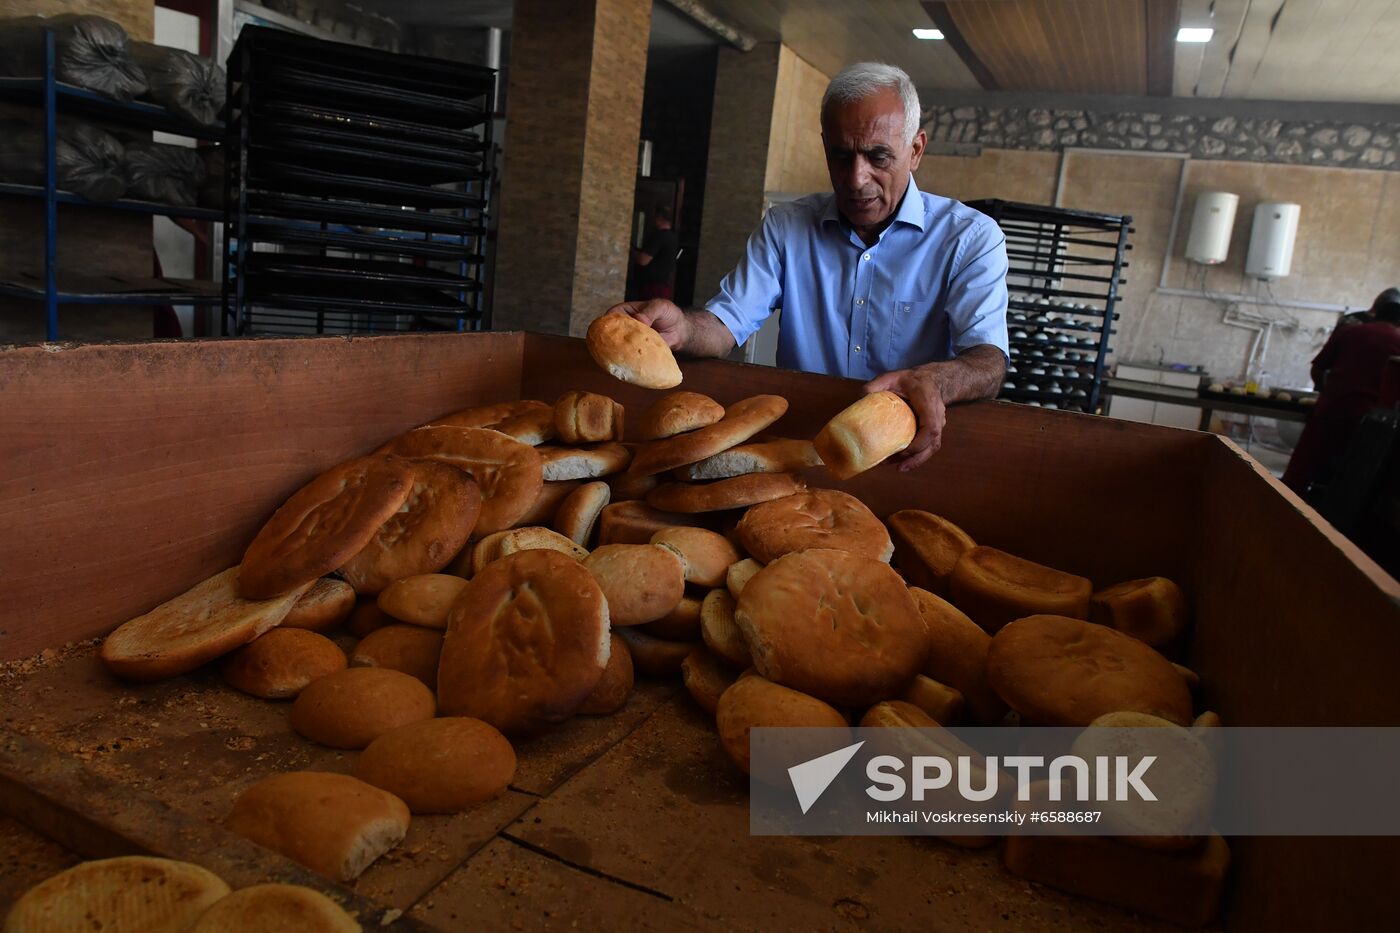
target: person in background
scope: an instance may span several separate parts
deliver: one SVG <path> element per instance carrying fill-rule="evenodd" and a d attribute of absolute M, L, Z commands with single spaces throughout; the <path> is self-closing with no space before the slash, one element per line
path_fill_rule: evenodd
<path fill-rule="evenodd" d="M 669 300 L 673 298 L 674 277 L 679 247 L 678 237 L 673 228 L 673 215 L 670 207 L 661 204 L 653 209 L 651 217 L 651 226 L 644 238 L 642 247 L 631 249 L 631 257 L 636 266 L 635 281 L 638 297 L 643 300 L 664 299 Z"/>
<path fill-rule="evenodd" d="M 919 190 L 913 178 L 927 142 L 917 92 L 905 71 L 884 63 L 864 62 L 845 67 L 828 85 L 820 109 L 821 133 L 832 191 L 773 206 L 748 241 L 745 253 L 703 310 L 685 311 L 669 301 L 632 302 L 615 306 L 607 313 L 627 313 L 655 329 L 672 349 L 698 356 L 724 356 L 755 333 L 776 308 L 781 310 L 777 363 L 781 367 L 862 379 L 867 392 L 889 390 L 906 400 L 918 418 L 918 432 L 897 461 L 904 472 L 925 463 L 941 445 L 947 404 L 996 396 L 1007 366 L 1007 258 L 1004 235 L 993 219 L 956 201 Z"/>
<path fill-rule="evenodd" d="M 1372 306 L 1368 310 L 1347 313 L 1340 316 L 1334 328 L 1334 332 L 1355 324 L 1370 323 L 1375 320 L 1377 309 L 1385 304 L 1400 303 L 1400 288 L 1391 287 L 1386 289 L 1376 296 Z"/>
<path fill-rule="evenodd" d="M 1371 322 L 1339 325 L 1312 363 L 1311 376 L 1320 393 L 1283 477 L 1283 482 L 1300 495 L 1305 494 L 1314 482 L 1326 482 L 1360 421 L 1378 403 L 1387 360 L 1393 356 L 1400 356 L 1400 290 L 1390 289 L 1380 295 L 1373 305 Z"/>

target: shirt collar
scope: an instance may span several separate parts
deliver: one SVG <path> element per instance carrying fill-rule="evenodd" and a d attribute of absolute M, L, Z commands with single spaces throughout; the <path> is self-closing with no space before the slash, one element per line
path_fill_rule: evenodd
<path fill-rule="evenodd" d="M 900 205 L 895 214 L 892 222 L 902 222 L 916 227 L 921 231 L 926 230 L 924 206 L 921 194 L 914 180 L 914 176 L 910 173 L 906 190 Z M 846 224 L 838 211 L 834 192 L 828 199 L 820 220 L 823 224 L 830 223 Z"/>

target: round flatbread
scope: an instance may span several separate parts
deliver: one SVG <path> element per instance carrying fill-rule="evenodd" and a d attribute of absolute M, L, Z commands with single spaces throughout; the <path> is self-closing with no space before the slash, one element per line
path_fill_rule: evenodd
<path fill-rule="evenodd" d="M 186 673 L 249 642 L 280 624 L 310 583 L 305 583 L 288 593 L 266 600 L 247 600 L 238 595 L 239 567 L 220 573 L 145 614 L 128 621 L 106 637 L 99 656 L 113 673 L 127 680 L 148 681 L 164 679 Z"/>
<path fill-rule="evenodd" d="M 533 447 L 554 439 L 553 406 L 541 401 L 531 400 L 520 400 L 466 409 L 431 421 L 426 426 L 448 426 L 484 428 L 498 431 Z"/>
<path fill-rule="evenodd" d="M 444 568 L 468 541 L 482 507 L 482 496 L 476 483 L 464 470 L 433 460 L 417 460 L 413 462 L 414 482 L 409 495 L 400 509 L 387 520 L 363 548 L 340 568 L 341 575 L 359 594 L 377 594 L 393 582 L 411 576 L 436 572 Z"/>
<path fill-rule="evenodd" d="M 550 549 L 532 549 L 506 556 L 487 565 L 468 584 L 452 607 L 438 673 L 439 715 L 477 717 L 510 736 L 536 731 L 571 716 L 595 689 L 607 665 L 610 649 L 608 606 L 600 586 L 580 562 Z"/>
<path fill-rule="evenodd" d="M 714 424 L 723 418 L 725 410 L 720 404 L 707 396 L 696 392 L 680 391 L 665 395 L 652 404 L 644 413 L 641 419 L 638 437 L 644 441 L 656 440 L 673 436 Z"/>
<path fill-rule="evenodd" d="M 592 322 L 586 334 L 587 348 L 598 365 L 619 380 L 651 389 L 673 388 L 681 383 L 682 375 L 671 349 L 654 329 L 624 313 L 603 314 Z"/>
<path fill-rule="evenodd" d="M 412 463 L 396 457 L 377 455 L 344 462 L 326 471 L 298 490 L 274 513 L 249 546 L 240 565 L 239 594 L 248 599 L 268 599 L 287 593 L 335 570 L 362 549 L 388 518 L 401 507 L 411 491 L 414 476 Z"/>
<path fill-rule="evenodd" d="M 304 933 L 360 933 L 362 926 L 326 895 L 309 888 L 285 884 L 261 884 L 244 888 L 222 899 L 200 917 L 189 933 Z"/>
<path fill-rule="evenodd" d="M 787 411 L 787 400 L 775 395 L 759 395 L 740 401 L 729 407 L 718 422 L 688 433 L 641 445 L 629 469 L 636 475 L 652 475 L 700 461 L 742 443 L 772 425 Z"/>
<path fill-rule="evenodd" d="M 99 930 L 103 933 L 184 933 L 212 905 L 229 894 L 230 888 L 222 879 L 198 865 L 168 859 L 142 856 L 128 856 L 84 862 L 53 876 L 28 891 L 11 909 L 4 923 L 5 933 L 36 933 Z"/>
<path fill-rule="evenodd" d="M 793 474 L 781 473 L 756 473 L 703 483 L 672 482 L 663 484 L 647 494 L 646 503 L 659 510 L 690 514 L 742 508 L 790 496 L 805 489 L 805 483 Z"/>
<path fill-rule="evenodd" d="M 736 532 L 747 551 L 760 562 L 769 563 L 785 554 L 810 548 L 836 549 L 887 562 L 893 554 L 893 543 L 885 526 L 860 500 L 847 493 L 830 489 L 812 489 L 758 505 L 749 509 L 737 525 Z"/>
<path fill-rule="evenodd" d="M 759 674 L 775 682 L 836 705 L 864 707 L 899 694 L 924 666 L 929 638 L 917 606 L 899 575 L 883 562 L 844 551 L 813 549 L 781 556 L 749 580 L 740 594 L 735 615 Z"/>
<path fill-rule="evenodd" d="M 389 442 L 379 452 L 417 459 L 437 460 L 464 471 L 477 481 L 483 504 L 471 535 L 476 538 L 511 527 L 527 514 L 542 493 L 544 478 L 540 453 L 530 446 L 491 429 L 435 426 L 415 429 Z"/>

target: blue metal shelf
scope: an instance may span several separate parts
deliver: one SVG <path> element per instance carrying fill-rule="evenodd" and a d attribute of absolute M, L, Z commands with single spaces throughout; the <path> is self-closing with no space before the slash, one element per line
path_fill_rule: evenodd
<path fill-rule="evenodd" d="M 215 287 L 215 283 L 205 282 L 199 283 L 151 279 L 150 284 L 156 287 L 117 291 L 88 290 L 76 291 L 55 289 L 48 290 L 37 285 L 29 286 L 16 282 L 0 282 L 0 296 L 24 300 L 47 301 L 51 297 L 58 305 L 71 304 L 190 305 L 210 305 L 222 303 L 220 291 L 200 291 L 197 286 Z"/>
<path fill-rule="evenodd" d="M 125 126 L 186 136 L 202 140 L 221 141 L 224 137 L 224 127 L 220 125 L 206 127 L 193 124 L 154 104 L 137 101 L 122 101 L 54 80 L 52 84 L 57 108 L 63 112 L 121 124 Z M 14 78 L 0 78 L 0 100 L 13 103 L 43 104 L 47 77 Z"/>
<path fill-rule="evenodd" d="M 225 218 L 222 210 L 168 204 L 130 199 L 120 199 L 108 202 L 95 202 L 74 193 L 59 190 L 54 193 L 58 203 L 71 204 L 149 214 L 220 222 Z M 44 198 L 45 190 L 43 186 L 0 183 L 0 195 Z"/>

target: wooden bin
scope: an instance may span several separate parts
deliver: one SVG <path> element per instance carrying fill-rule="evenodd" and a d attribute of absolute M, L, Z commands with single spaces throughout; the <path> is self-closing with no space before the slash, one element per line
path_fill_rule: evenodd
<path fill-rule="evenodd" d="M 514 333 L 10 348 L 0 356 L 0 659 L 17 659 L 97 636 L 233 563 L 272 509 L 315 473 L 432 417 L 475 404 L 590 389 L 616 396 L 633 422 L 654 394 L 615 382 L 592 364 L 579 341 Z M 843 485 L 881 514 L 918 507 L 950 517 L 980 541 L 1106 584 L 1156 573 L 1180 580 L 1195 607 L 1191 664 L 1204 678 L 1204 704 L 1231 725 L 1400 725 L 1393 666 L 1400 655 L 1400 587 L 1230 442 L 1217 436 L 998 403 L 982 403 L 950 411 L 944 450 L 923 470 L 904 476 L 885 466 Z M 522 751 L 522 776 L 506 798 L 420 837 L 441 859 L 419 859 L 379 887 L 364 881 L 346 902 L 371 913 L 389 905 L 450 930 L 462 911 L 478 926 L 619 925 L 768 928 L 1059 925 L 1139 926 L 1129 914 L 1029 886 L 1003 872 L 994 853 L 962 853 L 929 840 L 849 839 L 822 842 L 748 838 L 741 791 L 699 718 L 671 687 L 646 687 L 616 720 L 575 721 Z M 144 850 L 202 861 L 238 884 L 269 875 L 309 880 L 298 868 L 230 836 L 216 825 L 234 790 L 278 767 L 348 768 L 347 755 L 316 755 L 286 729 L 284 708 L 236 697 L 205 674 L 137 688 L 110 679 L 87 651 L 14 684 L 0 737 L 0 807 L 85 855 Z M 1400 839 L 1235 839 L 1225 926 L 1233 930 L 1395 927 L 1400 916 L 1392 886 Z M 774 432 L 807 437 L 860 392 L 855 382 L 714 361 L 686 363 L 684 386 L 728 403 L 759 392 L 785 395 L 792 406 Z M 167 722 L 120 724 L 127 745 L 95 753 L 97 721 L 130 708 L 163 710 Z M 241 757 L 228 732 L 242 728 L 264 754 Z"/>

